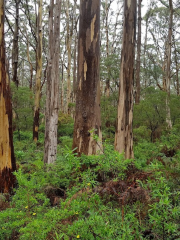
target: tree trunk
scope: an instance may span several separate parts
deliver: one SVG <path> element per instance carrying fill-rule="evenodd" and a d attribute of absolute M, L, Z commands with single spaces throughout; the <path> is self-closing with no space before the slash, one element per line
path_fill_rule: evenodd
<path fill-rule="evenodd" d="M 12 76 L 13 74 L 12 81 L 16 84 L 17 88 L 19 83 L 18 79 L 18 75 L 17 73 L 18 67 L 18 56 L 19 48 L 18 44 L 19 32 L 19 2 L 20 2 L 19 0 L 15 0 L 16 9 L 15 26 L 13 40 L 12 57 Z"/>
<path fill-rule="evenodd" d="M 144 71 L 145 73 L 146 65 L 146 53 L 147 45 L 148 31 L 148 19 L 149 21 L 150 10 L 148 10 L 148 14 L 147 14 L 145 22 L 146 22 L 145 27 L 146 31 L 145 29 L 144 45 L 143 56 L 144 54 L 143 59 L 143 65 Z M 147 86 L 147 75 L 148 74 L 144 73 L 145 78 L 144 81 L 144 88 L 148 87 Z"/>
<path fill-rule="evenodd" d="M 166 85 L 167 97 L 166 102 L 167 116 L 166 121 L 169 128 L 173 128 L 172 127 L 171 117 L 169 104 L 170 98 L 170 88 L 171 70 L 171 51 L 172 39 L 172 35 L 173 17 L 173 9 L 172 0 L 169 0 L 169 26 L 168 37 L 166 45 L 166 66 L 165 79 Z"/>
<path fill-rule="evenodd" d="M 72 35 L 72 30 L 71 32 L 70 27 L 69 18 L 70 20 L 69 13 L 69 0 L 66 0 L 66 13 L 67 29 L 67 33 L 66 46 L 68 55 L 68 59 L 67 74 L 67 99 L 66 110 L 68 114 L 70 114 L 69 103 L 71 102 L 70 97 L 71 99 L 71 51 Z M 72 25 L 71 27 L 73 27 Z"/>
<path fill-rule="evenodd" d="M 26 50 L 27 56 L 27 60 L 29 64 L 30 72 L 29 86 L 30 90 L 32 90 L 33 80 L 33 67 L 32 62 L 30 57 L 29 48 L 29 39 L 28 34 L 26 30 L 26 25 L 24 29 L 25 29 L 26 38 L 27 40 L 26 44 L 27 52 Z"/>
<path fill-rule="evenodd" d="M 4 31 L 4 0 L 0 1 L 0 193 L 10 193 L 15 183 L 15 178 L 12 172 L 16 170 L 16 167 L 14 154 L 12 128 L 12 109 L 10 93 L 9 79 L 8 75 L 6 71 L 5 62 L 5 52 Z"/>
<path fill-rule="evenodd" d="M 73 58 L 74 62 L 73 75 L 73 102 L 77 101 L 76 100 L 76 96 L 77 82 L 77 32 L 76 32 L 74 43 L 74 60 Z"/>
<path fill-rule="evenodd" d="M 101 127 L 100 104 L 100 82 L 99 69 L 100 47 L 99 39 L 100 35 L 100 0 L 86 0 L 88 1 L 81 0 L 80 5 L 80 15 L 78 47 L 78 82 L 76 98 L 76 112 L 74 130 L 73 145 L 73 149 L 76 148 L 75 152 L 77 152 L 79 157 L 83 153 L 87 155 L 96 154 L 102 151 L 102 136 Z M 96 140 L 93 136 L 94 132 L 98 137 Z"/>
<path fill-rule="evenodd" d="M 34 114 L 33 133 L 33 140 L 36 142 L 38 139 L 39 120 L 40 106 L 41 90 L 41 86 L 42 68 L 42 0 L 39 0 L 38 13 L 38 22 L 37 26 L 38 34 L 37 40 L 38 38 L 37 46 L 36 55 L 36 80 L 35 97 L 35 101 Z"/>
<path fill-rule="evenodd" d="M 105 25 L 106 41 L 106 58 L 110 57 L 109 56 L 109 35 L 108 22 L 108 18 L 109 14 L 110 4 L 108 4 L 108 0 L 106 0 L 105 3 Z M 107 77 L 106 82 L 105 93 L 108 98 L 110 95 L 110 68 L 111 67 L 107 66 Z"/>
<path fill-rule="evenodd" d="M 141 51 L 141 1 L 143 0 L 138 0 L 138 36 L 137 47 L 137 51 L 136 68 L 136 92 L 135 103 L 138 104 L 140 103 L 140 65 L 141 61 L 140 63 Z"/>
<path fill-rule="evenodd" d="M 51 0 L 49 9 L 49 54 L 48 58 L 47 77 L 47 89 L 46 110 L 45 119 L 46 123 L 45 132 L 45 144 L 44 163 L 51 163 L 55 162 L 57 153 L 57 129 L 58 121 L 59 99 L 59 62 L 60 40 L 60 18 L 61 4 L 61 0 L 56 0 L 56 4 L 54 4 L 54 0 Z"/>
<path fill-rule="evenodd" d="M 180 95 L 179 88 L 180 88 L 179 83 L 179 68 L 180 68 L 178 63 L 178 59 L 177 50 L 176 43 L 174 37 L 174 35 L 172 35 L 173 37 L 173 41 L 174 51 L 175 57 L 174 55 L 175 60 L 176 72 L 176 88 L 177 96 L 179 96 Z"/>
<path fill-rule="evenodd" d="M 121 153 L 125 153 L 125 157 L 126 159 L 134 157 L 133 150 L 133 136 L 132 132 L 133 110 L 133 90 L 134 68 L 135 42 L 136 28 L 136 0 L 124 0 L 124 15 L 123 40 L 121 57 L 120 76 L 119 100 L 118 105 L 118 110 L 117 127 L 115 137 L 115 149 Z"/>

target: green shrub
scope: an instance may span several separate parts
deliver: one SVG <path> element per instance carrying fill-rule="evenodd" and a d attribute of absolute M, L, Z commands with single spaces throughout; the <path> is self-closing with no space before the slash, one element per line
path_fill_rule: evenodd
<path fill-rule="evenodd" d="M 70 124 L 63 124 L 59 126 L 58 127 L 58 136 L 67 136 L 72 137 L 73 135 L 74 128 L 74 124 L 72 123 L 68 123 Z"/>

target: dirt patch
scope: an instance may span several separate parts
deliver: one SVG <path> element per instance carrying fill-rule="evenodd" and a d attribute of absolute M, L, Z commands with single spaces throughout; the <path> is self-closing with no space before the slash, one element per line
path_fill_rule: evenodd
<path fill-rule="evenodd" d="M 49 198 L 51 206 L 60 206 L 60 199 L 64 199 L 66 198 L 66 194 L 64 189 L 59 188 L 55 188 L 51 186 L 49 186 L 44 189 L 46 190 L 44 190 L 47 197 L 48 198 Z"/>

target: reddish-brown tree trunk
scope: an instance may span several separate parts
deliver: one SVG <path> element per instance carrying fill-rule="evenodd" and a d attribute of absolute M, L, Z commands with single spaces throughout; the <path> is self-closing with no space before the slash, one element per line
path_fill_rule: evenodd
<path fill-rule="evenodd" d="M 78 82 L 76 98 L 76 110 L 74 130 L 73 145 L 73 150 L 75 147 L 79 156 L 83 153 L 87 155 L 95 154 L 102 150 L 101 144 L 102 138 L 101 128 L 100 105 L 100 82 L 99 69 L 100 47 L 99 39 L 100 35 L 100 0 L 86 0 L 88 1 L 81 0 L 80 5 L 80 23 L 79 28 L 78 51 Z M 95 140 L 92 134 L 96 134 L 99 138 Z"/>
<path fill-rule="evenodd" d="M 117 127 L 115 137 L 115 149 L 121 153 L 125 153 L 125 159 L 134 158 L 133 149 L 133 136 L 132 131 L 133 109 L 133 91 L 134 69 L 134 64 L 135 46 L 136 24 L 136 0 L 124 0 L 124 9 L 123 40 L 121 57 L 120 76 L 119 100 L 118 105 L 118 110 Z"/>
<path fill-rule="evenodd" d="M 14 154 L 12 128 L 12 109 L 10 93 L 9 80 L 8 73 L 7 75 L 5 64 L 5 53 L 4 30 L 4 1 L 0 1 L 0 193 L 5 193 L 9 192 L 10 193 L 15 183 L 15 178 L 12 172 L 16 169 L 15 159 Z"/>

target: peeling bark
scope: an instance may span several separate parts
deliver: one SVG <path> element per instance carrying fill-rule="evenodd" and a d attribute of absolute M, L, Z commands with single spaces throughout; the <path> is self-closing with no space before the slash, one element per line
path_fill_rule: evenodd
<path fill-rule="evenodd" d="M 124 18 L 123 37 L 123 41 L 121 57 L 120 76 L 119 100 L 118 105 L 118 112 L 117 127 L 115 137 L 115 149 L 121 153 L 125 153 L 125 157 L 126 159 L 134 157 L 133 148 L 133 135 L 132 131 L 133 111 L 133 91 L 134 69 L 135 43 L 136 25 L 136 0 L 124 0 Z"/>
<path fill-rule="evenodd" d="M 16 166 L 15 161 L 13 144 L 12 125 L 12 109 L 10 93 L 9 79 L 8 75 L 6 71 L 5 62 L 5 53 L 4 30 L 4 1 L 0 1 L 0 193 L 7 193 L 7 192 L 11 193 L 13 186 L 14 188 L 15 180 L 15 176 L 11 173 L 16 170 Z"/>
<path fill-rule="evenodd" d="M 101 127 L 100 104 L 100 82 L 99 69 L 100 47 L 99 37 L 100 35 L 100 0 L 89 0 L 85 1 L 81 0 L 80 5 L 80 19 L 79 28 L 78 51 L 78 79 L 76 99 L 76 112 L 74 130 L 73 145 L 73 149 L 76 148 L 75 152 L 77 152 L 79 157 L 83 153 L 87 155 L 96 154 L 102 151 L 102 136 Z M 93 138 L 93 134 L 98 135 L 98 142 Z"/>
<path fill-rule="evenodd" d="M 54 4 L 54 0 L 51 0 L 49 14 L 49 53 L 48 57 L 47 76 L 47 87 L 46 96 L 47 94 L 46 102 L 45 125 L 46 125 L 45 130 L 45 146 L 44 159 L 44 163 L 51 163 L 55 162 L 57 153 L 57 128 L 58 122 L 59 100 L 59 63 L 60 41 L 60 18 L 61 4 L 61 0 L 56 0 L 56 4 Z"/>

